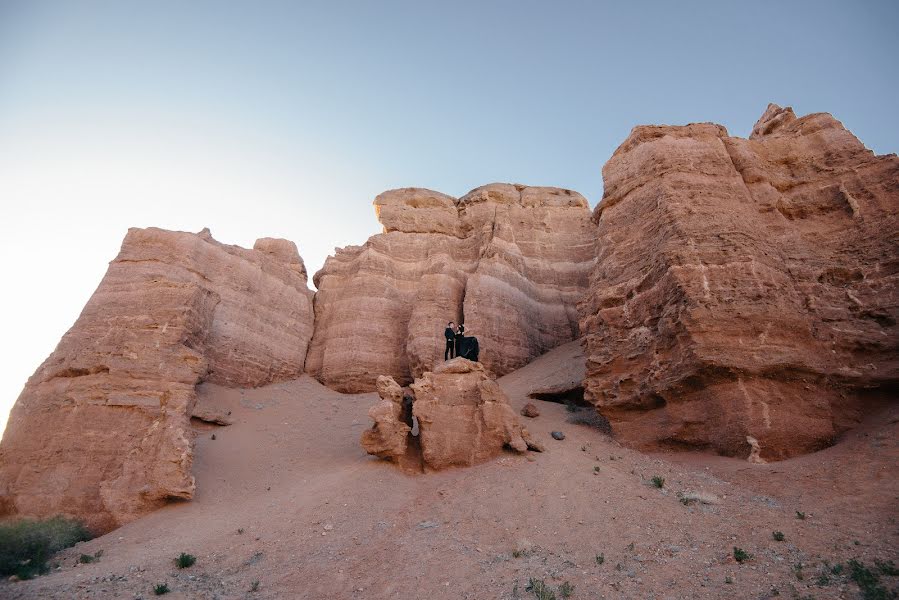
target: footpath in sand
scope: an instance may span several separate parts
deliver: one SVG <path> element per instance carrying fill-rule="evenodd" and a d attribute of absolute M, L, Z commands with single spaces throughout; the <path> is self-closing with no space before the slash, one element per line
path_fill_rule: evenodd
<path fill-rule="evenodd" d="M 843 575 L 833 575 L 833 566 L 855 558 L 872 565 L 875 559 L 899 561 L 897 526 L 899 489 L 896 409 L 870 416 L 864 424 L 822 452 L 779 463 L 755 466 L 742 460 L 697 454 L 646 455 L 622 447 L 594 428 L 568 423 L 565 405 L 527 398 L 536 387 L 553 387 L 580 355 L 576 342 L 557 349 L 499 380 L 516 410 L 532 400 L 543 414 L 535 419 L 521 419 L 548 451 L 528 457 L 511 454 L 472 468 L 411 476 L 366 454 L 358 443 L 376 394 L 345 395 L 330 390 L 308 377 L 262 388 L 243 390 L 206 386 L 200 391 L 231 407 L 234 425 L 219 428 L 199 422 L 194 470 L 198 487 L 194 501 L 173 504 L 126 526 L 56 555 L 60 568 L 29 582 L 0 582 L 0 598 L 151 598 L 154 584 L 166 582 L 172 592 L 164 598 L 342 598 L 477 599 L 534 597 L 526 588 L 530 578 L 541 579 L 555 591 L 567 581 L 574 589 L 571 598 L 860 598 L 858 588 Z M 181 551 L 196 555 L 196 565 L 179 571 L 172 561 Z M 682 503 L 678 492 L 700 492 L 710 503 Z M 98 563 L 78 565 L 78 556 L 103 551 Z M 734 546 L 753 555 L 741 564 L 733 559 Z M 654 475 L 665 479 L 661 490 L 651 484 Z M 888 589 L 898 584 L 896 577 L 882 578 Z M 554 429 L 566 433 L 563 441 L 551 439 Z M 784 541 L 774 541 L 773 531 L 784 533 Z"/>

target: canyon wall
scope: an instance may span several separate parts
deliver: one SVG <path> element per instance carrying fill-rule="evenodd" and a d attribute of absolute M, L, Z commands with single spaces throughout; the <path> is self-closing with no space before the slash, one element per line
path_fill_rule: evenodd
<path fill-rule="evenodd" d="M 444 345 L 443 330 L 447 321 L 465 322 L 466 334 L 479 338 L 482 362 L 496 375 L 508 373 L 550 349 L 578 337 L 577 303 L 584 293 L 594 254 L 594 231 L 587 202 L 579 193 L 560 189 L 504 184 L 492 184 L 475 189 L 459 199 L 428 190 L 413 188 L 387 191 L 373 201 L 385 232 L 371 237 L 364 245 L 339 249 L 316 275 L 315 317 L 316 325 L 305 369 L 327 385 L 344 392 L 372 391 L 378 375 L 388 375 L 405 385 L 443 360 Z"/>
<path fill-rule="evenodd" d="M 640 448 L 703 448 L 744 457 L 756 443 L 763 459 L 779 459 L 820 449 L 857 420 L 867 404 L 894 393 L 899 376 L 899 294 L 899 159 L 894 155 L 877 157 L 828 113 L 796 117 L 792 110 L 770 105 L 747 139 L 732 137 L 720 125 L 637 126 L 604 167 L 605 193 L 594 212 L 598 253 L 588 292 L 580 308 L 586 358 L 586 395 L 611 422 L 617 437 Z"/>
<path fill-rule="evenodd" d="M 195 401 L 195 385 L 206 380 L 232 386 L 254 386 L 300 376 L 312 330 L 312 293 L 306 286 L 306 271 L 292 241 L 260 239 L 253 250 L 219 244 L 206 231 L 196 234 L 150 229 L 131 229 L 119 253 L 73 327 L 28 382 L 13 409 L 0 448 L 0 512 L 25 516 L 72 515 L 85 520 L 95 530 L 104 531 L 133 519 L 171 499 L 189 498 L 193 495 L 191 416 Z"/>

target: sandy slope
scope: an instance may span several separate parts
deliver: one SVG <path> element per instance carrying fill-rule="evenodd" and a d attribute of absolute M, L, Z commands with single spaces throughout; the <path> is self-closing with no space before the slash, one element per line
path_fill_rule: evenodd
<path fill-rule="evenodd" d="M 59 555 L 61 568 L 34 581 L 0 584 L 1 598 L 150 598 L 153 584 L 165 581 L 173 591 L 165 598 L 524 598 L 529 577 L 546 579 L 554 588 L 566 580 L 576 587 L 572 598 L 766 598 L 777 588 L 781 597 L 852 598 L 858 595 L 855 585 L 837 577 L 823 587 L 816 582 L 825 560 L 835 563 L 851 558 L 899 560 L 896 519 L 899 514 L 897 426 L 899 411 L 880 413 L 830 450 L 762 467 L 734 459 L 688 454 L 647 456 L 621 447 L 593 429 L 568 423 L 562 405 L 537 401 L 543 414 L 527 424 L 549 450 L 529 458 L 510 454 L 483 466 L 422 475 L 404 475 L 392 466 L 367 456 L 357 443 L 375 394 L 342 395 L 305 378 L 254 390 L 203 389 L 231 407 L 236 423 L 226 428 L 199 424 L 195 468 L 198 492 L 194 501 L 176 504 Z M 579 348 L 569 343 L 500 380 L 518 409 L 530 389 L 568 377 Z M 688 489 L 717 495 L 721 504 L 684 506 L 675 494 Z M 195 566 L 178 572 L 171 560 L 183 550 L 199 557 Z M 79 554 L 104 550 L 100 563 L 74 566 Z M 755 555 L 751 561 L 738 565 L 730 556 L 735 545 Z M 648 484 L 654 474 L 667 479 L 662 491 Z M 550 439 L 550 430 L 565 431 L 565 441 Z M 773 530 L 784 531 L 786 542 L 772 541 Z M 258 591 L 248 591 L 258 579 Z"/>

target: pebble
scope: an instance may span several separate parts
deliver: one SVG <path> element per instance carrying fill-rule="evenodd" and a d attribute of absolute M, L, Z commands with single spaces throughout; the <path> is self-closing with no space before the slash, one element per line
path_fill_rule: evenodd
<path fill-rule="evenodd" d="M 560 441 L 565 439 L 565 435 L 563 432 L 559 431 L 553 431 L 552 433 L 551 431 L 551 436 L 555 439 Z"/>

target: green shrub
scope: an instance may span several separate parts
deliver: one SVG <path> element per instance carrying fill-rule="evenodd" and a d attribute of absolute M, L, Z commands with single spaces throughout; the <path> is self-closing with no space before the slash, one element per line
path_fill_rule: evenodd
<path fill-rule="evenodd" d="M 556 600 L 556 595 L 549 586 L 547 586 L 543 580 L 535 580 L 534 578 L 530 578 L 525 590 L 532 593 L 537 600 Z"/>
<path fill-rule="evenodd" d="M 863 600 L 888 600 L 896 596 L 880 584 L 880 575 L 859 561 L 851 559 L 848 563 L 850 577 L 858 586 L 862 593 Z"/>
<path fill-rule="evenodd" d="M 6 524 L 0 525 L 0 575 L 4 576 L 15 575 L 21 579 L 28 579 L 48 571 L 47 561 L 54 553 L 91 538 L 90 533 L 80 522 L 62 517 L 55 517 L 45 520 L 22 520 Z"/>
<path fill-rule="evenodd" d="M 751 559 L 752 555 L 744 550 L 735 546 L 733 549 L 733 554 L 734 558 L 738 563 L 742 563 Z"/>
<path fill-rule="evenodd" d="M 180 569 L 191 567 L 196 561 L 196 557 L 190 554 L 184 553 L 182 552 L 175 560 L 176 565 Z"/>
<path fill-rule="evenodd" d="M 597 565 L 602 565 L 604 562 L 604 554 L 598 554 L 596 555 L 595 556 L 595 561 Z"/>
<path fill-rule="evenodd" d="M 779 542 L 785 540 L 785 536 L 783 532 L 779 531 L 774 531 L 772 535 L 774 540 Z"/>
<path fill-rule="evenodd" d="M 574 586 L 567 581 L 559 586 L 559 595 L 564 599 L 570 598 L 574 591 Z"/>
<path fill-rule="evenodd" d="M 248 591 L 253 592 L 254 592 L 258 591 L 260 583 L 260 581 L 258 580 L 254 580 L 251 584 L 250 590 Z"/>
<path fill-rule="evenodd" d="M 159 583 L 154 588 L 154 595 L 163 595 L 169 593 L 170 589 L 166 583 Z"/>
<path fill-rule="evenodd" d="M 665 482 L 665 478 L 660 476 L 656 475 L 652 477 L 651 482 L 654 487 L 661 489 L 664 487 Z"/>
<path fill-rule="evenodd" d="M 79 563 L 85 564 L 89 564 L 94 562 L 97 559 L 93 556 L 88 554 L 81 554 L 79 558 Z"/>
<path fill-rule="evenodd" d="M 807 519 L 806 518 L 806 513 L 800 511 L 796 511 L 796 515 L 798 519 L 803 520 Z"/>

